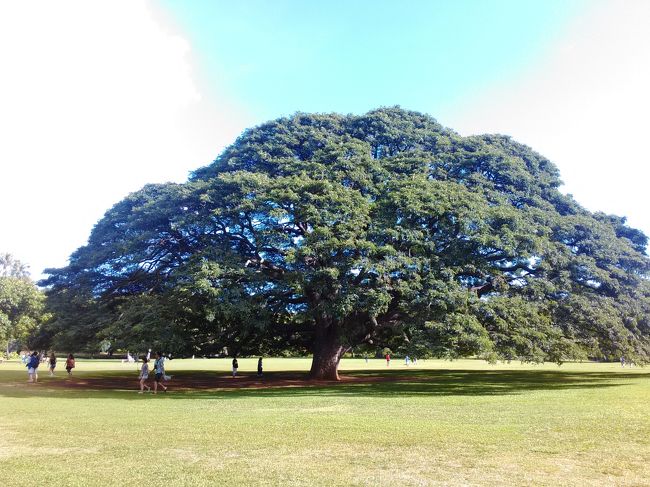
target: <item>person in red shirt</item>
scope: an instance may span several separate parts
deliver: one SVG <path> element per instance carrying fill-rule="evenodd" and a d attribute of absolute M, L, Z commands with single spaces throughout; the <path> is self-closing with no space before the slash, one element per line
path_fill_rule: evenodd
<path fill-rule="evenodd" d="M 66 362 L 65 367 L 68 374 L 70 377 L 72 374 L 72 369 L 75 368 L 75 360 L 73 354 L 69 354 L 67 359 Z"/>

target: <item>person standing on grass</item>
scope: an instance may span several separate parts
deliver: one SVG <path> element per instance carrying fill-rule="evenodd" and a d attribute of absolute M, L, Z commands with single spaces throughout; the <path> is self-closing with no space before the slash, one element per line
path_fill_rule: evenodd
<path fill-rule="evenodd" d="M 36 383 L 38 379 L 37 369 L 40 363 L 40 359 L 38 353 L 39 352 L 33 352 L 27 364 L 29 379 L 28 381 Z"/>
<path fill-rule="evenodd" d="M 75 368 L 75 360 L 73 354 L 70 353 L 67 358 L 65 367 L 69 377 L 70 376 L 72 375 L 72 369 Z"/>
<path fill-rule="evenodd" d="M 235 378 L 237 374 L 238 368 L 238 362 L 236 357 L 235 355 L 232 361 L 232 377 Z"/>
<path fill-rule="evenodd" d="M 54 371 L 56 367 L 57 360 L 54 352 L 52 352 L 49 358 L 49 368 L 50 376 L 54 376 Z"/>
<path fill-rule="evenodd" d="M 149 376 L 148 358 L 142 356 L 143 363 L 141 368 L 139 377 L 140 381 L 140 389 L 139 393 L 142 394 L 144 391 L 145 386 L 149 393 L 151 390 L 150 386 L 147 385 L 146 382 Z"/>
<path fill-rule="evenodd" d="M 257 375 L 258 377 L 262 377 L 263 373 L 263 358 L 261 357 L 259 357 L 257 367 Z"/>
<path fill-rule="evenodd" d="M 157 394 L 158 385 L 167 393 L 167 387 L 162 383 L 164 379 L 165 374 L 164 363 L 164 357 L 160 351 L 156 353 L 156 360 L 154 364 L 155 375 L 154 390 L 154 394 Z"/>
<path fill-rule="evenodd" d="M 390 364 L 390 359 L 391 361 L 390 354 L 387 353 L 385 357 L 386 358 L 387 368 Z"/>

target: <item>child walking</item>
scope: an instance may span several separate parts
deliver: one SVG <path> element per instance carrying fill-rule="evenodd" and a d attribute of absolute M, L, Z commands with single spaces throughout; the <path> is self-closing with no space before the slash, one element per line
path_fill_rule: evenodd
<path fill-rule="evenodd" d="M 146 357 L 142 357 L 143 363 L 141 368 L 139 377 L 140 381 L 140 389 L 139 394 L 142 394 L 144 392 L 144 388 L 146 388 L 149 393 L 151 389 L 146 383 L 149 375 L 148 360 Z"/>
<path fill-rule="evenodd" d="M 49 358 L 49 368 L 50 376 L 54 376 L 54 371 L 56 367 L 57 360 L 54 352 L 52 352 Z"/>
<path fill-rule="evenodd" d="M 72 375 L 72 369 L 75 368 L 75 360 L 73 354 L 70 353 L 66 361 L 66 365 L 65 367 L 69 377 Z"/>

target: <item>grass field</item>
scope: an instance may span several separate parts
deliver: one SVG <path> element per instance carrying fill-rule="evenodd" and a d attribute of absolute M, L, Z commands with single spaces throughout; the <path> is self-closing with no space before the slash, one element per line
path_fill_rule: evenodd
<path fill-rule="evenodd" d="M 308 359 L 265 359 L 265 376 L 261 384 L 251 378 L 229 379 L 229 359 L 175 360 L 168 362 L 168 373 L 173 374 L 169 394 L 137 395 L 137 366 L 104 361 L 78 361 L 74 379 L 67 380 L 63 369 L 52 379 L 41 365 L 39 384 L 27 384 L 26 367 L 14 362 L 0 364 L 0 477 L 2 485 L 133 485 L 154 483 L 161 485 L 373 485 L 382 486 L 467 485 L 650 485 L 650 370 L 610 364 L 523 365 L 518 363 L 490 365 L 480 361 L 427 361 L 408 368 L 394 359 L 389 370 L 383 361 L 343 360 L 341 374 L 351 380 L 338 384 L 291 384 L 279 380 L 290 372 L 309 370 Z M 254 375 L 256 359 L 240 359 L 240 374 Z M 204 379 L 200 389 L 181 389 L 184 380 L 191 377 Z M 106 380 L 112 388 L 96 387 Z"/>

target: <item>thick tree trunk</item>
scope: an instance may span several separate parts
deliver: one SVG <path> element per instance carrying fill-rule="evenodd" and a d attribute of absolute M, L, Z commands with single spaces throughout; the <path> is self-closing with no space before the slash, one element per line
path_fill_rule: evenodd
<path fill-rule="evenodd" d="M 314 345 L 312 365 L 309 376 L 311 379 L 328 380 L 339 380 L 338 369 L 339 363 L 342 356 L 345 351 L 345 347 L 341 343 L 338 331 L 338 327 L 333 323 L 328 326 L 324 326 L 321 322 L 320 326 L 317 325 Z"/>

